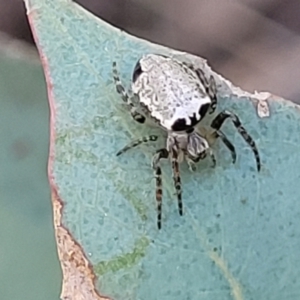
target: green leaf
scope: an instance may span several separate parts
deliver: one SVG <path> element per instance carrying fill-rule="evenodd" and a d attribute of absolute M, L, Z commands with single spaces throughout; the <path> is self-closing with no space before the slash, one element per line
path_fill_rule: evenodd
<path fill-rule="evenodd" d="M 46 171 L 49 135 L 49 112 L 46 93 L 45 82 L 42 69 L 35 54 L 33 61 L 32 56 L 23 54 L 24 46 L 14 41 L 4 39 L 0 33 L 0 139 L 1 143 L 0 158 L 0 300 L 20 299 L 27 300 L 38 299 L 49 300 L 58 299 L 61 276 L 60 268 L 55 245 L 52 221 L 52 209 L 50 199 L 50 191 Z"/>
<path fill-rule="evenodd" d="M 298 106 L 270 95 L 265 103 L 260 100 L 267 95 L 250 95 L 235 88 L 215 73 L 219 95 L 219 110 L 225 108 L 236 113 L 256 142 L 262 159 L 262 171 L 257 173 L 253 154 L 229 121 L 223 129 L 236 147 L 238 155 L 237 163 L 233 166 L 229 153 L 219 141 L 214 146 L 217 158 L 217 167 L 212 169 L 208 160 L 199 163 L 197 173 L 190 173 L 185 165 L 181 167 L 184 207 L 184 217 L 179 217 L 169 164 L 165 163 L 163 167 L 163 228 L 158 232 L 156 224 L 155 184 L 150 164 L 153 152 L 165 142 L 161 130 L 136 124 L 127 112 L 122 109 L 122 101 L 116 92 L 112 77 L 112 62 L 116 61 L 124 84 L 129 88 L 131 75 L 135 64 L 142 54 L 153 52 L 173 55 L 194 63 L 204 68 L 207 75 L 212 73 L 201 59 L 152 44 L 130 36 L 97 19 L 70 1 L 31 0 L 28 6 L 29 16 L 46 69 L 55 136 L 53 147 L 52 176 L 60 197 L 64 201 L 63 222 L 88 256 L 98 277 L 99 292 L 115 299 L 223 299 L 295 299 L 300 296 L 300 262 L 298 255 L 300 245 L 299 124 L 300 115 Z M 127 142 L 151 132 L 161 133 L 162 139 L 157 145 L 147 145 L 130 151 L 119 157 L 114 156 Z M 270 108 L 270 117 L 258 117 L 257 108 L 261 103 Z"/>

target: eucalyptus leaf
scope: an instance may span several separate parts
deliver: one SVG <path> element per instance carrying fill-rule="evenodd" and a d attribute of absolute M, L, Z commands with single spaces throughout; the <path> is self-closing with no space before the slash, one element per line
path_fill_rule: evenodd
<path fill-rule="evenodd" d="M 52 220 L 52 209 L 50 199 L 50 191 L 46 171 L 49 137 L 49 110 L 47 102 L 46 89 L 42 68 L 38 61 L 36 53 L 33 60 L 31 55 L 24 51 L 24 45 L 8 38 L 4 38 L 0 33 L 0 139 L 1 143 L 0 160 L 0 300 L 20 299 L 27 300 L 37 299 L 50 300 L 59 299 L 59 291 L 61 283 L 61 275 L 54 236 Z"/>
<path fill-rule="evenodd" d="M 53 181 L 64 204 L 63 223 L 83 249 L 90 261 L 98 278 L 97 286 L 101 294 L 117 299 L 205 299 L 209 300 L 244 299 L 295 299 L 300 297 L 300 261 L 298 255 L 300 244 L 300 206 L 299 107 L 287 101 L 268 95 L 264 103 L 265 112 L 260 111 L 263 95 L 251 95 L 236 88 L 211 70 L 202 59 L 159 46 L 133 37 L 101 21 L 70 1 L 56 0 L 30 0 L 27 5 L 30 20 L 45 67 L 53 116 L 52 129 L 55 134 L 51 142 L 54 150 L 51 164 Z M 223 130 L 236 147 L 238 156 L 236 164 L 232 164 L 230 153 L 219 141 L 214 146 L 217 158 L 217 168 L 210 168 L 210 161 L 201 161 L 196 172 L 191 174 L 186 165 L 181 166 L 184 208 L 184 215 L 179 217 L 169 162 L 163 163 L 163 223 L 160 232 L 156 226 L 155 183 L 150 163 L 154 150 L 164 145 L 164 136 L 160 129 L 135 123 L 123 106 L 112 79 L 112 62 L 116 62 L 124 85 L 129 88 L 131 76 L 136 62 L 143 54 L 152 52 L 166 54 L 194 63 L 205 70 L 206 75 L 214 74 L 218 85 L 218 110 L 227 109 L 236 113 L 256 142 L 262 161 L 262 170 L 258 174 L 252 151 L 229 121 Z M 131 140 L 150 133 L 158 133 L 162 139 L 155 145 L 142 146 L 117 157 L 116 153 Z"/>

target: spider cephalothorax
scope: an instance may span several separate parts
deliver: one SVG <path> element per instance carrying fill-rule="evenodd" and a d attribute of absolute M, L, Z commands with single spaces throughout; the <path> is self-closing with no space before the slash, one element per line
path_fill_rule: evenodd
<path fill-rule="evenodd" d="M 185 159 L 191 170 L 194 170 L 194 164 L 208 155 L 211 156 L 214 166 L 216 162 L 215 157 L 209 143 L 213 139 L 220 138 L 231 152 L 234 163 L 236 159 L 235 148 L 220 129 L 226 119 L 230 118 L 238 131 L 254 152 L 258 172 L 261 165 L 258 151 L 254 141 L 242 125 L 238 117 L 233 113 L 226 110 L 219 113 L 213 120 L 211 124 L 211 131 L 207 137 L 198 131 L 199 123 L 207 114 L 215 111 L 217 103 L 217 92 L 215 80 L 211 75 L 208 80 L 202 70 L 191 65 L 173 58 L 155 54 L 147 54 L 142 57 L 135 66 L 132 78 L 132 95 L 129 96 L 120 81 L 116 66 L 113 62 L 113 73 L 117 91 L 121 94 L 123 100 L 128 107 L 133 118 L 140 123 L 144 123 L 147 118 L 156 124 L 167 133 L 166 146 L 156 151 L 152 160 L 152 166 L 154 170 L 156 179 L 156 195 L 158 215 L 157 225 L 161 228 L 162 183 L 160 163 L 161 159 L 171 159 L 174 183 L 178 200 L 179 214 L 183 215 L 181 184 L 179 168 L 179 163 Z M 118 155 L 142 143 L 157 140 L 158 136 L 151 135 L 134 141 L 119 151 Z"/>

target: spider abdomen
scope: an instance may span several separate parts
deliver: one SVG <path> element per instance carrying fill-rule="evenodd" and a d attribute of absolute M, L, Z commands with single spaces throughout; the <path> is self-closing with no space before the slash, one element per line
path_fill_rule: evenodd
<path fill-rule="evenodd" d="M 140 59 L 135 69 L 133 76 L 132 90 L 138 97 L 140 102 L 148 111 L 150 116 L 157 120 L 160 126 L 169 131 L 185 131 L 195 126 L 205 115 L 211 104 L 211 100 L 199 78 L 195 71 L 194 71 L 181 62 L 171 58 L 153 54 L 149 54 Z"/>

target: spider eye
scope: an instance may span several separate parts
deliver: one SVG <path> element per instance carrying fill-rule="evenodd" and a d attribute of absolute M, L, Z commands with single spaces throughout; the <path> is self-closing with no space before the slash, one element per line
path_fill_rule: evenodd
<path fill-rule="evenodd" d="M 143 72 L 139 61 L 138 61 L 134 69 L 132 77 L 132 80 L 134 83 L 141 74 Z"/>

